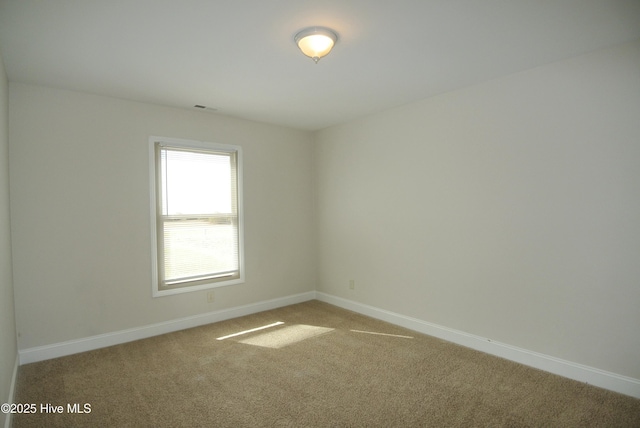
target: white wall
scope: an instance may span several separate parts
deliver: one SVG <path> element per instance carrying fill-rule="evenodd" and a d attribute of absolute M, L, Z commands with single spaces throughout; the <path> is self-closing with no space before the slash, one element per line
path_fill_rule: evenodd
<path fill-rule="evenodd" d="M 9 195 L 8 110 L 8 85 L 3 62 L 0 54 L 0 403 L 7 403 L 10 398 L 10 386 L 17 357 L 16 331 L 15 326 L 11 252 Z M 0 426 L 4 426 L 5 415 L 0 412 Z"/>
<path fill-rule="evenodd" d="M 418 102 L 316 133 L 315 160 L 317 186 L 318 290 L 333 295 L 569 361 L 640 379 L 640 130 L 640 41 L 602 50 Z M 355 279 L 355 290 L 349 290 L 348 280 Z"/>
<path fill-rule="evenodd" d="M 10 124 L 11 199 L 14 276 L 19 350 L 138 327 L 314 290 L 315 262 L 313 234 L 312 165 L 312 138 L 309 133 L 202 112 L 169 108 L 29 85 L 11 83 L 9 92 Z M 207 304 L 205 291 L 155 298 L 151 298 L 151 279 L 148 138 L 152 135 L 242 145 L 244 156 L 244 183 L 246 280 L 244 284 L 215 289 L 215 302 Z"/>

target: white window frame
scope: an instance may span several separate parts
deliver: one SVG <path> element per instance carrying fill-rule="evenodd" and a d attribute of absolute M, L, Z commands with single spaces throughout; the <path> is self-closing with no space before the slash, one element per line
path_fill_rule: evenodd
<path fill-rule="evenodd" d="M 242 150 L 240 146 L 200 141 L 152 136 L 149 140 L 149 160 L 151 239 L 152 296 L 157 297 L 197 291 L 243 283 L 245 279 L 244 245 L 243 186 L 243 173 Z M 156 153 L 156 143 L 158 143 L 177 148 L 208 150 L 236 153 L 238 229 L 239 276 L 228 280 L 218 280 L 208 283 L 200 283 L 193 285 L 186 285 L 175 288 L 161 288 L 159 283 L 158 260 L 159 251 L 158 246 L 157 220 L 158 212 L 157 183 L 158 179 Z"/>

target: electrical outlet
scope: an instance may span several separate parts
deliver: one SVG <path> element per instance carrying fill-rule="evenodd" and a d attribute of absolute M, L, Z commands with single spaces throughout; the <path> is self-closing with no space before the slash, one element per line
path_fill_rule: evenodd
<path fill-rule="evenodd" d="M 349 288 L 350 290 L 354 290 L 355 288 L 355 282 L 352 278 L 350 281 L 349 279 Z"/>
<path fill-rule="evenodd" d="M 215 298 L 214 291 L 208 291 L 207 294 L 207 302 L 210 303 L 214 302 L 215 300 Z"/>

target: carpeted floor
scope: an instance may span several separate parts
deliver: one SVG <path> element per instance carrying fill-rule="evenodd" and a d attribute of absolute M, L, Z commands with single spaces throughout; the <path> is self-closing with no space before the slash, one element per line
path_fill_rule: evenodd
<path fill-rule="evenodd" d="M 14 415 L 13 427 L 415 427 L 640 427 L 640 400 L 563 378 L 378 321 L 317 301 L 313 301 L 144 340 L 52 360 L 20 366 L 15 403 L 36 404 L 37 413 Z M 63 406 L 63 414 L 43 413 L 40 405 Z M 76 403 L 78 408 L 91 413 L 71 414 L 69 410 Z"/>

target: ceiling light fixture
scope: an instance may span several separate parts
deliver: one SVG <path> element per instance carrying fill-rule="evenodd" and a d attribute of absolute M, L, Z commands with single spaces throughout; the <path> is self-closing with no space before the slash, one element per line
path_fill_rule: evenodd
<path fill-rule="evenodd" d="M 317 65 L 319 60 L 330 52 L 337 40 L 338 36 L 333 30 L 323 27 L 310 27 L 302 30 L 295 35 L 294 40 L 302 52 L 307 56 L 313 59 Z"/>

